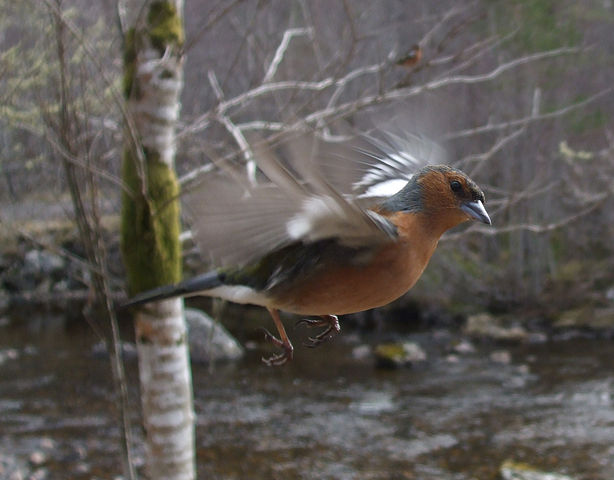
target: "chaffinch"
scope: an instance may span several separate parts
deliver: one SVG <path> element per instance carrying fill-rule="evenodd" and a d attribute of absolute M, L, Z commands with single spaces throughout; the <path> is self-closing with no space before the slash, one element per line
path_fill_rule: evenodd
<path fill-rule="evenodd" d="M 281 353 L 262 360 L 268 365 L 282 365 L 293 357 L 293 347 L 280 318 L 279 310 L 316 317 L 299 321 L 305 325 L 324 328 L 320 333 L 310 338 L 307 346 L 316 346 L 340 332 L 337 315 L 353 313 L 386 305 L 406 293 L 421 276 L 445 231 L 470 219 L 491 225 L 481 189 L 464 172 L 445 165 L 425 165 L 425 157 L 436 157 L 441 151 L 436 145 L 418 136 L 400 136 L 385 132 L 382 139 L 364 135 L 357 143 L 336 145 L 305 141 L 290 142 L 290 154 L 281 159 L 266 147 L 256 148 L 255 155 L 258 166 L 267 178 L 256 185 L 243 185 L 226 177 L 217 178 L 187 196 L 194 217 L 193 232 L 197 244 L 204 246 L 221 267 L 174 285 L 165 286 L 138 294 L 124 305 L 131 306 L 178 296 L 202 295 L 222 298 L 237 303 L 261 305 L 269 310 L 278 332 L 279 338 L 265 330 L 266 339 L 281 348 Z"/>
<path fill-rule="evenodd" d="M 411 47 L 411 49 L 397 60 L 396 61 L 396 65 L 407 67 L 411 67 L 419 63 L 422 58 L 422 49 L 420 45 L 416 44 Z"/>

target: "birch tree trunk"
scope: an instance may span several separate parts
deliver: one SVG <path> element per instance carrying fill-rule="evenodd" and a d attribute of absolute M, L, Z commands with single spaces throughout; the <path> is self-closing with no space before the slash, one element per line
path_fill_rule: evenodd
<path fill-rule="evenodd" d="M 122 251 L 127 271 L 129 289 L 131 294 L 165 284 L 178 282 L 181 277 L 180 214 L 178 197 L 179 189 L 174 167 L 175 143 L 175 125 L 178 118 L 183 69 L 182 47 L 184 38 L 182 18 L 183 0 L 147 1 L 134 25 L 126 34 L 124 49 L 124 92 L 127 100 L 126 145 L 124 152 L 122 177 L 130 193 L 124 193 L 122 215 Z M 136 311 L 135 322 L 141 389 L 143 419 L 146 435 L 146 468 L 149 479 L 195 479 L 194 422 L 190 368 L 182 299 L 173 299 L 152 304 Z"/>

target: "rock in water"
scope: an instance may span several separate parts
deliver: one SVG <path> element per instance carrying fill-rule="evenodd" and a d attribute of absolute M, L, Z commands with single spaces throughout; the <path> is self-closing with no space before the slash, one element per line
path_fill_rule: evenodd
<path fill-rule="evenodd" d="M 511 460 L 507 460 L 500 466 L 500 478 L 503 480 L 577 480 L 573 477 L 561 474 L 541 471 L 527 464 Z"/>
<path fill-rule="evenodd" d="M 228 361 L 240 359 L 244 354 L 244 349 L 230 333 L 222 326 L 202 311 L 197 309 L 187 308 L 185 314 L 189 337 L 190 355 L 192 361 L 206 363 L 218 361 Z"/>
<path fill-rule="evenodd" d="M 400 343 L 387 343 L 376 346 L 374 353 L 376 361 L 376 365 L 381 368 L 397 368 L 405 366 L 409 366 L 415 363 L 425 361 L 427 357 L 426 353 L 418 344 L 411 342 L 404 342 Z"/>

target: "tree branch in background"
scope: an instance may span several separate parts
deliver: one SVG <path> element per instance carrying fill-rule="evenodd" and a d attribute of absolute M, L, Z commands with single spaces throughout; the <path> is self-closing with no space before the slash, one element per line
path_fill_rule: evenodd
<path fill-rule="evenodd" d="M 297 36 L 313 35 L 312 29 L 308 28 L 295 28 L 286 30 L 269 66 L 266 73 L 263 78 L 262 83 L 267 83 L 271 81 L 277 72 L 278 67 L 281 63 L 290 43 L 291 39 Z"/>
<path fill-rule="evenodd" d="M 600 91 L 590 96 L 585 99 L 565 106 L 551 112 L 536 115 L 532 115 L 504 122 L 489 124 L 450 133 L 444 136 L 443 140 L 451 140 L 490 132 L 508 129 L 512 127 L 525 126 L 533 122 L 552 119 L 563 116 L 575 110 L 585 107 L 606 96 L 614 92 L 614 88 L 611 87 Z"/>
<path fill-rule="evenodd" d="M 232 122 L 228 116 L 224 114 L 219 114 L 218 119 L 225 127 L 232 136 L 241 150 L 246 162 L 246 168 L 249 181 L 254 184 L 256 180 L 256 165 L 252 151 L 242 131 Z M 214 91 L 219 101 L 222 101 L 224 96 L 215 74 L 212 70 L 209 70 L 208 77 Z"/>
<path fill-rule="evenodd" d="M 107 257 L 102 236 L 102 229 L 97 206 L 98 201 L 97 184 L 90 168 L 85 170 L 85 184 L 82 174 L 68 158 L 77 156 L 78 147 L 75 134 L 78 127 L 71 106 L 75 103 L 69 98 L 70 92 L 68 81 L 69 70 L 65 48 L 65 24 L 58 0 L 52 12 L 55 23 L 55 35 L 60 78 L 59 89 L 60 107 L 56 131 L 62 151 L 69 154 L 60 156 L 71 196 L 80 237 L 91 269 L 92 287 L 98 300 L 104 307 L 111 329 L 111 340 L 106 342 L 106 336 L 102 337 L 109 352 L 111 366 L 116 393 L 119 401 L 118 415 L 122 441 L 122 455 L 124 475 L 131 480 L 136 478 L 133 457 L 133 438 L 128 409 L 128 398 L 126 378 L 121 351 L 121 344 L 109 281 L 109 276 L 106 269 Z M 86 208 L 85 190 L 89 191 L 89 208 Z M 88 160 L 86 166 L 91 167 Z"/>

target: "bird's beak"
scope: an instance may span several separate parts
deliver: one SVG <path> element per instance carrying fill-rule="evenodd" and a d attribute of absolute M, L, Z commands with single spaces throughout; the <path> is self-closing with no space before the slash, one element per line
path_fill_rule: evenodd
<path fill-rule="evenodd" d="M 484 223 L 490 225 L 492 224 L 491 220 L 481 200 L 474 201 L 465 202 L 460 206 L 461 210 L 467 214 L 470 218 Z"/>

